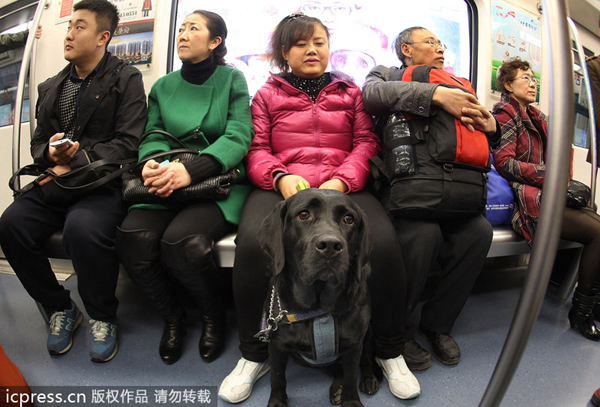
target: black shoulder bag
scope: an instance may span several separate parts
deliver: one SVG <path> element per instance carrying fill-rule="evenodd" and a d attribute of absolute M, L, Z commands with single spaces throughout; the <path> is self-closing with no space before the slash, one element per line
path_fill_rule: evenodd
<path fill-rule="evenodd" d="M 102 159 L 58 176 L 50 167 L 36 163 L 27 165 L 17 170 L 11 177 L 9 181 L 9 186 L 14 192 L 15 197 L 18 197 L 34 188 L 38 188 L 45 202 L 51 205 L 71 205 L 92 191 L 96 190 L 119 178 L 133 166 L 136 160 L 134 158 L 125 160 L 118 160 Z M 19 187 L 20 176 L 35 176 L 36 179 L 23 187 Z M 41 185 L 41 181 L 49 176 L 53 178 Z"/>

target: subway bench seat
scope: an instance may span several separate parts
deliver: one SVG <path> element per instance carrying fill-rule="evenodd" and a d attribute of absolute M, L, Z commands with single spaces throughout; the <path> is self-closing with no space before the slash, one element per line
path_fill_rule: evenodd
<path fill-rule="evenodd" d="M 531 249 L 523 237 L 518 234 L 509 226 L 494 226 L 494 231 L 493 240 L 487 256 L 488 258 L 521 255 L 530 253 Z M 559 287 L 556 294 L 561 298 L 566 299 L 572 291 L 575 285 L 577 278 L 577 273 L 582 245 L 575 242 L 560 240 L 558 250 L 578 248 L 579 252 L 572 264 L 571 264 L 564 280 Z M 230 233 L 215 244 L 215 255 L 217 263 L 221 268 L 232 268 L 234 263 L 235 251 L 235 233 Z M 49 257 L 53 258 L 68 259 L 62 244 L 62 231 L 57 231 L 48 239 L 45 245 Z"/>

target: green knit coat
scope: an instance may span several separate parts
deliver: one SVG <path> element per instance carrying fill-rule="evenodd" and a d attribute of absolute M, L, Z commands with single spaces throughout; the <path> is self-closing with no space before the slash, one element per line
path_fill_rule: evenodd
<path fill-rule="evenodd" d="M 216 202 L 227 221 L 237 225 L 244 202 L 251 189 L 242 162 L 248 151 L 254 133 L 249 105 L 249 95 L 246 80 L 240 71 L 224 66 L 217 66 L 215 71 L 206 82 L 201 85 L 191 84 L 183 79 L 180 71 L 175 71 L 157 80 L 151 90 L 148 100 L 148 120 L 145 132 L 157 129 L 166 131 L 183 141 L 188 147 L 201 150 L 201 154 L 209 154 L 223 166 L 223 173 L 237 166 L 241 173 L 240 179 L 234 184 L 230 186 L 231 194 L 227 199 Z M 161 134 L 151 134 L 142 141 L 139 150 L 140 160 L 151 154 L 181 147 Z M 132 207 L 139 208 L 164 209 L 162 205 L 139 204 Z"/>

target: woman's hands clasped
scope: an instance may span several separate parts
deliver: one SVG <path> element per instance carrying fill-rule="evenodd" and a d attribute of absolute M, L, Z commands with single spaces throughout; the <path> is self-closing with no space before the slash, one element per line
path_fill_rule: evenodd
<path fill-rule="evenodd" d="M 191 178 L 184 165 L 180 162 L 176 162 L 160 164 L 154 160 L 149 160 L 144 166 L 142 170 L 142 177 L 145 186 L 149 187 L 149 193 L 165 198 L 171 195 L 173 191 L 188 186 L 191 182 Z"/>

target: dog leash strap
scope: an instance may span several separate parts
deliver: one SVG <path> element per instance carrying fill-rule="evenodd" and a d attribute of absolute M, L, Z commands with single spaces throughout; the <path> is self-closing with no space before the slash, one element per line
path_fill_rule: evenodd
<path fill-rule="evenodd" d="M 263 313 L 261 324 L 261 330 L 253 336 L 264 342 L 269 342 L 271 337 L 271 333 L 278 329 L 278 324 L 284 317 L 288 312 L 282 308 L 279 296 L 277 295 L 275 290 L 275 286 L 272 286 L 272 292 L 270 301 L 269 312 L 268 318 L 265 310 Z M 279 312 L 276 317 L 273 317 L 275 304 L 275 298 L 277 301 L 277 307 Z"/>
<path fill-rule="evenodd" d="M 301 313 L 287 313 L 285 316 L 288 323 L 292 323 L 306 320 L 315 319 L 328 313 L 322 309 L 317 309 L 315 310 L 311 310 L 307 312 Z"/>

